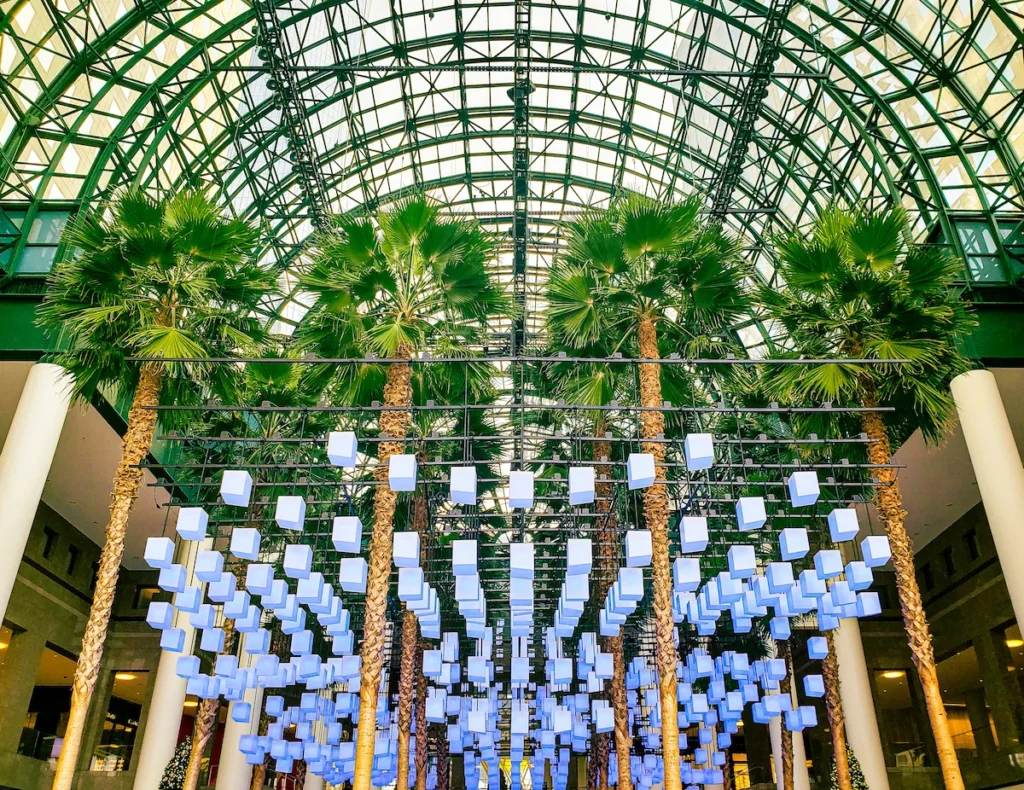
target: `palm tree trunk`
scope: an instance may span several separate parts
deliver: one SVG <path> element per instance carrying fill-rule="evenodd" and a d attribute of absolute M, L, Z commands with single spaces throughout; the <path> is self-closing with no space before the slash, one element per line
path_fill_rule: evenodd
<path fill-rule="evenodd" d="M 293 790 L 303 790 L 307 774 L 307 764 L 304 760 L 300 760 L 295 764 L 294 773 L 294 779 Z"/>
<path fill-rule="evenodd" d="M 946 790 L 963 790 L 964 784 L 950 731 L 938 681 L 932 639 L 915 573 L 912 543 L 904 524 L 906 513 L 902 506 L 902 497 L 895 469 L 878 467 L 875 473 L 881 484 L 875 490 L 876 507 L 883 520 L 889 540 L 902 614 L 909 645 L 922 688 Z M 863 411 L 862 426 L 869 439 L 868 458 L 871 464 L 882 466 L 891 463 L 891 446 L 887 428 L 880 414 L 874 411 Z M 872 409 L 879 404 L 872 384 L 865 383 L 864 405 Z"/>
<path fill-rule="evenodd" d="M 151 409 L 159 404 L 163 368 L 155 364 L 145 364 L 142 369 L 128 418 L 128 424 L 121 448 L 121 457 L 114 478 L 109 520 L 106 529 L 92 604 L 74 677 L 71 705 L 65 736 L 53 783 L 54 790 L 71 790 L 82 742 L 86 720 L 93 692 L 98 678 L 123 554 L 128 519 L 143 481 L 143 470 L 138 467 L 150 451 L 155 431 L 157 412 Z"/>
<path fill-rule="evenodd" d="M 598 750 L 599 752 L 598 742 L 599 736 L 595 735 L 591 740 L 590 750 L 587 759 L 587 775 L 586 779 L 587 785 L 587 790 L 597 790 L 598 784 L 598 767 L 599 763 Z"/>
<path fill-rule="evenodd" d="M 436 775 L 437 779 L 436 790 L 449 790 L 450 759 L 446 728 L 445 724 L 441 724 L 436 727 L 437 736 L 435 740 L 437 760 Z"/>
<path fill-rule="evenodd" d="M 214 732 L 214 726 L 219 708 L 219 698 L 202 700 L 198 706 L 194 724 L 194 733 L 187 767 L 182 790 L 195 790 L 198 786 L 201 763 L 207 746 Z"/>
<path fill-rule="evenodd" d="M 612 506 L 611 464 L 597 464 L 595 472 L 598 478 L 595 487 L 599 525 L 597 536 L 598 575 L 594 599 L 598 607 L 602 606 L 616 572 L 617 536 L 617 515 Z M 614 734 L 620 787 L 627 788 L 631 783 L 629 764 L 630 747 L 628 721 L 628 710 L 625 686 L 625 674 L 621 637 L 604 637 L 604 651 L 613 654 L 614 669 L 612 681 L 611 696 L 615 722 Z M 609 740 L 608 733 L 597 735 L 604 747 L 598 751 L 598 781 L 602 790 L 608 787 Z M 602 440 L 593 442 L 593 457 L 595 461 L 610 459 L 612 451 L 610 441 Z M 595 427 L 595 435 L 601 436 L 604 426 L 602 420 Z M 627 784 L 622 784 L 624 777 Z"/>
<path fill-rule="evenodd" d="M 415 614 L 406 608 L 403 620 L 398 709 L 398 764 L 396 786 L 398 790 L 408 789 L 410 734 L 415 686 L 417 645 L 419 640 L 419 626 Z M 419 491 L 414 499 L 412 527 L 421 537 L 420 553 L 421 565 L 425 555 L 425 535 L 428 517 L 428 508 L 425 492 Z"/>
<path fill-rule="evenodd" d="M 610 741 L 608 733 L 602 733 L 597 735 L 597 755 L 598 767 L 597 784 L 598 790 L 608 790 L 609 785 L 608 782 L 609 774 L 608 770 L 609 764 L 609 755 Z"/>
<path fill-rule="evenodd" d="M 735 785 L 734 776 L 734 762 L 731 747 L 724 750 L 725 758 L 725 763 L 723 767 L 723 790 L 734 790 Z"/>
<path fill-rule="evenodd" d="M 786 726 L 784 714 L 780 719 L 780 736 L 782 755 L 783 790 L 794 790 L 794 767 L 793 734 Z M 789 641 L 783 640 L 776 642 L 779 656 L 785 660 L 787 670 L 785 677 L 780 683 L 780 692 L 787 696 L 791 696 L 791 672 L 790 668 L 791 662 Z"/>
<path fill-rule="evenodd" d="M 416 749 L 415 753 L 416 773 L 415 786 L 416 790 L 426 790 L 427 767 L 428 761 L 428 724 L 426 718 L 427 680 L 422 670 L 422 661 L 424 645 L 421 642 L 416 669 L 416 703 L 415 707 L 416 727 Z"/>
<path fill-rule="evenodd" d="M 410 418 L 409 411 L 389 410 L 398 407 L 410 407 L 412 402 L 411 366 L 405 362 L 389 364 L 384 395 L 384 407 L 380 419 L 381 432 L 394 441 L 381 441 L 378 446 L 378 463 L 374 474 L 378 482 L 374 495 L 374 520 L 370 549 L 370 556 L 364 612 L 360 701 L 360 725 L 357 729 L 353 790 L 370 790 L 374 748 L 377 699 L 384 657 L 387 595 L 391 568 L 393 524 L 397 495 L 388 485 L 388 457 L 401 453 Z M 411 349 L 401 349 L 395 357 L 406 359 L 411 355 Z"/>
<path fill-rule="evenodd" d="M 835 652 L 833 631 L 826 631 L 825 635 L 828 642 L 828 654 L 823 662 L 822 671 L 825 688 L 825 701 L 829 722 L 835 762 L 838 790 L 852 790 L 846 738 L 844 714 L 841 697 L 837 657 Z"/>
<path fill-rule="evenodd" d="M 413 612 L 406 610 L 403 618 L 402 637 L 402 652 L 399 685 L 398 716 L 398 759 L 396 786 L 397 790 L 406 790 L 409 786 L 409 767 L 410 737 L 416 669 L 416 660 L 418 653 L 419 628 L 417 618 Z"/>
<path fill-rule="evenodd" d="M 646 524 L 652 535 L 653 610 L 655 615 L 656 659 L 659 676 L 662 728 L 662 752 L 665 763 L 665 790 L 681 790 L 676 669 L 678 659 L 674 641 L 674 624 L 672 614 L 672 586 L 668 530 L 669 514 L 669 498 L 667 486 L 661 481 L 644 490 L 643 508 Z M 641 451 L 653 455 L 657 466 L 663 468 L 666 447 L 660 439 L 664 436 L 664 417 L 662 411 L 645 411 L 662 408 L 663 403 L 660 378 L 660 366 L 655 364 L 639 364 L 641 406 L 645 409 L 641 414 L 643 441 Z M 659 359 L 655 325 L 650 318 L 640 321 L 638 336 L 640 357 L 646 359 Z"/>

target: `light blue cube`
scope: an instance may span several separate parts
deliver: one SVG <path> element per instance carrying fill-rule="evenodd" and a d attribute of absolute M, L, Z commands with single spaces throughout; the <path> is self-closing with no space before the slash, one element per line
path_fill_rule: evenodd
<path fill-rule="evenodd" d="M 535 572 L 534 551 L 534 545 L 531 543 L 512 543 L 510 546 L 510 577 L 519 579 L 532 580 Z"/>
<path fill-rule="evenodd" d="M 181 678 L 187 679 L 198 676 L 200 670 L 200 660 L 198 656 L 192 655 L 185 655 L 179 657 L 176 662 L 176 675 Z"/>
<path fill-rule="evenodd" d="M 290 644 L 291 653 L 295 656 L 303 656 L 308 655 L 312 652 L 313 642 L 313 635 L 312 631 L 306 629 L 297 631 L 291 635 L 291 646 Z"/>
<path fill-rule="evenodd" d="M 328 433 L 327 452 L 328 458 L 333 466 L 351 469 L 355 469 L 358 451 L 358 440 L 354 432 L 346 431 Z"/>
<path fill-rule="evenodd" d="M 654 484 L 656 476 L 655 460 L 653 454 L 647 453 L 631 453 L 627 460 L 627 483 L 630 490 L 646 488 Z"/>
<path fill-rule="evenodd" d="M 235 594 L 236 588 L 236 578 L 231 572 L 224 572 L 214 581 L 209 583 L 207 587 L 207 596 L 213 601 L 217 603 L 223 603 L 227 601 Z"/>
<path fill-rule="evenodd" d="M 566 575 L 589 574 L 592 568 L 592 541 L 588 538 L 583 539 L 571 539 L 567 540 L 566 561 Z"/>
<path fill-rule="evenodd" d="M 190 624 L 193 628 L 200 629 L 210 629 L 214 627 L 215 623 L 215 608 L 210 604 L 202 604 L 197 611 L 190 615 Z"/>
<path fill-rule="evenodd" d="M 617 577 L 616 587 L 618 599 L 622 601 L 635 602 L 642 600 L 644 593 L 644 582 L 642 569 L 636 568 L 620 568 Z M 587 598 L 581 599 L 585 601 Z"/>
<path fill-rule="evenodd" d="M 816 472 L 812 471 L 799 471 L 789 475 L 788 488 L 791 504 L 795 507 L 806 507 L 816 503 L 820 494 L 819 484 Z"/>
<path fill-rule="evenodd" d="M 263 655 L 268 652 L 270 645 L 270 632 L 266 629 L 259 628 L 245 634 L 244 649 L 247 654 L 252 655 Z"/>
<path fill-rule="evenodd" d="M 692 516 L 683 516 L 680 525 L 680 532 L 681 546 L 683 553 L 694 553 L 703 552 L 708 544 L 708 525 L 706 517 Z"/>
<path fill-rule="evenodd" d="M 362 532 L 363 527 L 360 519 L 355 516 L 341 516 L 333 518 L 332 540 L 335 550 L 344 553 L 359 554 L 361 550 Z"/>
<path fill-rule="evenodd" d="M 389 468 L 388 479 L 391 490 L 398 492 L 409 492 L 415 490 L 417 477 L 418 463 L 415 454 L 394 454 L 388 458 Z"/>
<path fill-rule="evenodd" d="M 694 557 L 679 557 L 673 563 L 674 592 L 694 592 L 700 587 L 701 575 L 699 559 Z"/>
<path fill-rule="evenodd" d="M 173 563 L 174 549 L 174 543 L 170 538 L 164 537 L 150 537 L 147 541 L 144 553 L 144 559 L 148 566 L 155 569 L 161 569 L 168 568 Z"/>
<path fill-rule="evenodd" d="M 714 445 L 712 433 L 701 433 L 699 434 L 688 434 L 684 441 L 684 452 L 688 471 L 696 471 L 710 468 L 714 462 Z"/>
<path fill-rule="evenodd" d="M 822 549 L 817 552 L 814 557 L 814 564 L 817 575 L 822 579 L 829 579 L 841 574 L 844 568 L 841 554 L 839 550 L 829 549 Z"/>
<path fill-rule="evenodd" d="M 208 515 L 203 508 L 194 507 L 180 509 L 176 525 L 176 531 L 182 539 L 193 541 L 204 541 L 207 535 Z"/>
<path fill-rule="evenodd" d="M 302 531 L 304 527 L 304 521 L 306 513 L 306 502 L 302 496 L 280 496 L 277 500 L 275 512 L 275 521 L 280 528 L 292 531 Z"/>
<path fill-rule="evenodd" d="M 886 536 L 877 535 L 872 535 L 864 538 L 861 543 L 861 549 L 864 562 L 868 568 L 880 567 L 886 564 L 891 557 L 891 550 L 889 541 Z"/>
<path fill-rule="evenodd" d="M 828 515 L 828 522 L 831 540 L 836 543 L 852 540 L 858 534 L 860 527 L 857 513 L 854 508 L 836 508 Z"/>
<path fill-rule="evenodd" d="M 846 564 L 845 574 L 850 589 L 856 592 L 869 588 L 873 582 L 873 574 L 871 570 L 864 562 L 858 561 L 852 561 Z"/>
<path fill-rule="evenodd" d="M 296 592 L 296 598 L 300 604 L 317 604 L 320 600 L 324 587 L 324 580 L 322 575 L 318 572 L 311 572 L 307 577 L 298 581 Z"/>
<path fill-rule="evenodd" d="M 422 669 L 424 676 L 433 678 L 440 677 L 442 670 L 443 658 L 441 650 L 425 650 L 423 653 Z M 483 672 L 486 676 L 486 665 Z"/>
<path fill-rule="evenodd" d="M 452 467 L 450 477 L 450 499 L 454 504 L 473 505 L 477 504 L 477 469 L 473 465 L 463 467 Z"/>
<path fill-rule="evenodd" d="M 237 702 L 231 705 L 231 716 L 232 720 L 238 723 L 245 724 L 249 723 L 251 716 L 251 704 L 247 702 Z"/>
<path fill-rule="evenodd" d="M 235 558 L 252 562 L 258 560 L 261 542 L 261 537 L 258 529 L 237 527 L 231 532 L 230 551 Z"/>
<path fill-rule="evenodd" d="M 232 597 L 225 602 L 223 606 L 223 611 L 225 618 L 237 620 L 246 616 L 250 606 L 250 596 L 248 592 L 243 590 L 236 590 Z"/>
<path fill-rule="evenodd" d="M 246 580 L 246 588 L 250 593 L 263 596 L 271 593 L 271 587 L 275 579 L 273 566 L 269 564 L 252 564 L 247 567 Z"/>
<path fill-rule="evenodd" d="M 882 612 L 879 596 L 877 592 L 866 591 L 858 593 L 856 603 L 858 618 L 864 618 L 878 615 Z"/>
<path fill-rule="evenodd" d="M 827 594 L 827 586 L 825 580 L 818 575 L 813 569 L 806 569 L 799 574 L 799 582 L 800 592 L 803 596 L 811 598 L 819 598 Z"/>
<path fill-rule="evenodd" d="M 811 659 L 816 660 L 822 660 L 826 658 L 828 654 L 828 643 L 826 637 L 813 636 L 808 638 L 807 644 L 808 654 Z"/>
<path fill-rule="evenodd" d="M 174 607 L 183 612 L 190 613 L 196 612 L 203 601 L 203 594 L 200 587 L 196 587 L 186 586 L 182 591 L 175 594 L 174 599 Z"/>
<path fill-rule="evenodd" d="M 763 497 L 742 497 L 737 500 L 735 511 L 739 531 L 751 531 L 759 529 L 765 524 L 767 519 Z"/>
<path fill-rule="evenodd" d="M 340 562 L 339 581 L 342 591 L 365 594 L 367 579 L 367 565 L 365 560 L 361 557 L 343 558 Z"/>
<path fill-rule="evenodd" d="M 534 473 L 530 471 L 511 471 L 509 477 L 509 507 L 529 509 L 534 505 Z"/>
<path fill-rule="evenodd" d="M 627 567 L 640 568 L 650 565 L 653 553 L 652 542 L 652 533 L 648 530 L 626 530 L 625 543 L 626 563 Z"/>
<path fill-rule="evenodd" d="M 773 562 L 768 564 L 766 576 L 769 592 L 773 594 L 783 594 L 791 588 L 794 584 L 794 579 L 792 565 L 788 562 Z"/>
<path fill-rule="evenodd" d="M 212 582 L 218 580 L 223 570 L 223 556 L 220 552 L 214 551 L 200 551 L 197 555 L 194 568 L 194 574 L 197 579 L 202 582 Z"/>
<path fill-rule="evenodd" d="M 780 641 L 788 640 L 791 635 L 791 628 L 789 618 L 785 617 L 773 617 L 770 621 L 769 625 L 771 634 L 773 639 Z"/>
<path fill-rule="evenodd" d="M 221 499 L 228 505 L 238 507 L 248 507 L 250 501 L 253 484 L 253 480 L 249 472 L 242 470 L 228 470 L 223 473 L 220 490 Z"/>
<path fill-rule="evenodd" d="M 300 579 L 308 578 L 311 571 L 312 557 L 312 546 L 305 544 L 290 544 L 286 546 L 283 567 L 286 575 L 291 578 Z"/>
<path fill-rule="evenodd" d="M 800 528 L 785 528 L 780 533 L 779 541 L 781 556 L 784 561 L 792 561 L 804 557 L 809 551 L 809 546 L 808 537 L 806 529 Z"/>
<path fill-rule="evenodd" d="M 750 545 L 735 545 L 729 548 L 727 555 L 730 576 L 742 579 L 753 575 L 756 570 L 756 555 L 754 546 Z"/>
<path fill-rule="evenodd" d="M 184 566 L 179 564 L 172 564 L 165 568 L 161 569 L 158 578 L 158 586 L 162 589 L 168 592 L 177 593 L 183 591 L 186 587 L 187 572 Z"/>
<path fill-rule="evenodd" d="M 148 608 L 146 622 L 152 627 L 159 630 L 169 629 L 172 625 L 174 620 L 174 608 L 169 602 L 151 601 Z"/>
<path fill-rule="evenodd" d="M 219 653 L 223 651 L 225 642 L 225 633 L 220 627 L 203 630 L 200 643 L 200 649 L 208 652 Z"/>
<path fill-rule="evenodd" d="M 457 540 L 452 542 L 452 573 L 456 576 L 471 576 L 477 574 L 477 540 Z"/>
<path fill-rule="evenodd" d="M 184 649 L 185 635 L 184 629 L 179 628 L 169 628 L 162 631 L 160 641 L 160 648 L 169 652 L 179 653 Z"/>
<path fill-rule="evenodd" d="M 819 610 L 817 614 L 817 621 L 818 631 L 825 632 L 838 628 L 839 624 L 839 619 L 836 615 L 828 614 L 823 611 Z"/>
<path fill-rule="evenodd" d="M 411 568 L 419 566 L 420 560 L 420 536 L 418 532 L 413 531 L 393 532 L 393 561 L 395 566 L 399 568 Z"/>
<path fill-rule="evenodd" d="M 407 568 L 400 568 L 398 579 L 398 588 L 397 593 L 400 601 L 408 603 L 422 601 L 425 594 L 424 585 L 424 576 L 422 567 L 411 567 Z"/>
<path fill-rule="evenodd" d="M 569 505 L 579 505 L 592 503 L 595 499 L 596 482 L 595 471 L 591 465 L 586 467 L 570 467 L 569 472 Z"/>

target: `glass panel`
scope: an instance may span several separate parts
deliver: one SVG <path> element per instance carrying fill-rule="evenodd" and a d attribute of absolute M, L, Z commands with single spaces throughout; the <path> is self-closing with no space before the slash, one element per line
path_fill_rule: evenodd
<path fill-rule="evenodd" d="M 968 272 L 973 282 L 1007 282 L 1008 279 L 999 254 L 999 249 L 989 224 L 983 221 L 967 221 L 956 223 L 957 231 L 967 257 Z"/>
<path fill-rule="evenodd" d="M 968 759 L 993 753 L 998 747 L 998 739 L 987 700 L 976 653 L 973 645 L 938 663 L 937 670 L 941 692 L 954 745 L 960 760 Z"/>
<path fill-rule="evenodd" d="M 125 670 L 114 672 L 114 680 L 103 728 L 93 754 L 90 770 L 107 772 L 124 771 L 130 768 L 142 707 L 143 697 L 148 680 L 148 671 Z"/>
<path fill-rule="evenodd" d="M 49 272 L 53 265 L 58 247 L 54 246 L 26 246 L 17 262 L 16 271 L 22 274 L 39 274 Z"/>
<path fill-rule="evenodd" d="M 69 211 L 39 211 L 33 222 L 27 240 L 29 244 L 50 244 L 55 245 L 59 243 L 62 232 L 68 221 L 69 217 Z"/>
<path fill-rule="evenodd" d="M 47 647 L 43 652 L 17 752 L 32 758 L 54 762 L 59 757 L 70 710 L 72 683 L 76 665 L 76 661 Z"/>
<path fill-rule="evenodd" d="M 909 683 L 906 669 L 888 669 L 874 671 L 873 679 L 877 693 L 878 720 L 887 763 L 889 767 L 909 768 L 924 767 L 930 764 L 922 733 L 922 724 L 914 698 L 915 694 Z"/>

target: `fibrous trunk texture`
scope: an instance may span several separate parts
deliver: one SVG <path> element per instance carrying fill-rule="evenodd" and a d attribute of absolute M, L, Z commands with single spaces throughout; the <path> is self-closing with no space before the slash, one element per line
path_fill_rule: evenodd
<path fill-rule="evenodd" d="M 612 500 L 611 464 L 597 464 L 595 472 L 598 478 L 596 485 L 598 520 L 597 546 L 598 575 L 594 599 L 598 607 L 603 606 L 605 596 L 613 583 L 618 563 L 617 515 Z M 611 682 L 611 701 L 614 713 L 615 729 L 613 733 L 618 765 L 619 786 L 624 788 L 630 785 L 629 758 L 630 748 L 624 663 L 621 637 L 604 637 L 603 651 L 613 654 L 614 672 Z M 607 733 L 596 735 L 597 745 L 597 773 L 595 779 L 601 790 L 608 788 L 609 738 Z M 593 442 L 593 456 L 596 461 L 611 458 L 611 443 L 606 440 Z M 594 432 L 600 434 L 604 425 L 599 424 Z M 628 781 L 626 785 L 621 784 L 624 778 Z"/>
<path fill-rule="evenodd" d="M 785 726 L 785 717 L 780 715 L 780 735 L 782 755 L 783 790 L 794 790 L 794 768 L 793 733 Z M 780 683 L 780 692 L 785 695 L 791 695 L 791 668 L 790 649 L 788 641 L 777 641 L 778 655 L 785 660 L 787 669 L 785 677 Z"/>
<path fill-rule="evenodd" d="M 303 790 L 307 774 L 307 764 L 304 760 L 300 760 L 295 764 L 294 773 L 294 779 L 293 790 Z"/>
<path fill-rule="evenodd" d="M 151 408 L 159 404 L 163 368 L 149 364 L 143 366 L 128 418 L 127 429 L 121 445 L 121 457 L 114 477 L 109 520 L 105 532 L 105 542 L 101 555 L 93 599 L 73 682 L 72 697 L 66 732 L 53 783 L 54 790 L 71 790 L 82 742 L 88 709 L 98 677 L 121 564 L 123 558 L 128 519 L 143 481 L 143 471 L 139 466 L 150 451 L 158 413 Z"/>
<path fill-rule="evenodd" d="M 214 732 L 214 726 L 219 708 L 219 698 L 202 700 L 198 706 L 194 724 L 193 737 L 190 753 L 182 790 L 195 790 L 198 786 L 201 762 L 207 746 Z"/>
<path fill-rule="evenodd" d="M 413 612 L 406 610 L 403 617 L 402 638 L 402 652 L 399 685 L 398 716 L 398 761 L 396 787 L 400 790 L 406 790 L 409 786 L 409 772 L 410 738 L 415 686 L 415 668 L 418 651 L 419 630 L 418 621 Z"/>
<path fill-rule="evenodd" d="M 662 752 L 665 763 L 665 790 L 681 790 L 676 672 L 677 656 L 674 641 L 674 625 L 671 606 L 672 586 L 668 529 L 669 515 L 669 498 L 667 486 L 661 481 L 644 490 L 643 508 L 646 524 L 652 535 L 653 608 L 655 616 L 656 654 L 661 705 Z M 660 376 L 660 365 L 640 363 L 639 370 L 641 405 L 645 410 L 641 412 L 643 441 L 641 450 L 654 456 L 656 467 L 663 469 L 665 456 L 664 433 L 664 416 L 660 409 L 663 404 Z M 652 320 L 646 319 L 640 322 L 638 334 L 640 357 L 646 359 L 659 359 L 655 325 Z"/>
<path fill-rule="evenodd" d="M 586 778 L 587 786 L 587 790 L 597 790 L 598 784 L 598 736 L 594 735 L 591 739 L 590 751 L 587 757 L 587 766 L 586 764 L 587 774 Z"/>
<path fill-rule="evenodd" d="M 381 432 L 393 441 L 381 441 L 378 446 L 378 463 L 374 474 L 378 482 L 374 494 L 374 516 L 365 602 L 360 697 L 360 721 L 362 725 L 357 728 L 356 755 L 353 790 L 370 790 L 374 747 L 377 700 L 384 658 L 387 595 L 392 557 L 393 524 L 397 495 L 388 484 L 388 460 L 392 454 L 401 454 L 410 419 L 410 413 L 399 408 L 412 406 L 411 367 L 408 363 L 396 362 L 388 365 L 384 399 L 385 410 L 381 412 L 380 422 Z M 408 359 L 411 352 L 405 348 L 395 356 Z"/>
<path fill-rule="evenodd" d="M 440 724 L 435 727 L 436 736 L 435 740 L 436 746 L 436 758 L 437 762 L 436 773 L 437 781 L 436 786 L 436 790 L 449 790 L 449 780 L 450 768 L 449 747 L 447 739 L 446 725 Z"/>
<path fill-rule="evenodd" d="M 427 678 L 423 673 L 423 654 L 425 645 L 421 642 L 416 669 L 416 700 L 415 709 L 416 731 L 416 748 L 415 753 L 416 775 L 415 786 L 416 790 L 425 790 L 426 786 L 428 755 L 428 724 L 426 718 Z"/>
<path fill-rule="evenodd" d="M 932 640 L 915 572 L 912 543 L 904 524 L 906 513 L 902 506 L 902 498 L 896 471 L 891 468 L 877 468 L 874 473 L 881 485 L 875 488 L 876 507 L 884 523 L 889 540 L 899 599 L 906 633 L 923 692 L 946 790 L 963 790 L 964 784 L 949 727 L 937 675 Z M 862 425 L 869 439 L 868 458 L 870 463 L 881 466 L 891 462 L 891 448 L 887 427 L 877 411 L 863 411 Z M 868 384 L 865 388 L 864 406 L 874 409 L 878 404 L 873 388 Z"/>
<path fill-rule="evenodd" d="M 825 688 L 825 702 L 829 721 L 836 771 L 838 790 L 852 790 L 848 757 L 844 715 L 841 696 L 837 657 L 835 652 L 833 632 L 828 630 L 825 635 L 828 642 L 828 654 L 822 664 L 822 671 Z"/>
<path fill-rule="evenodd" d="M 722 785 L 724 790 L 734 790 L 735 785 L 734 778 L 734 762 L 731 747 L 724 750 L 725 758 L 725 763 L 722 768 L 723 774 L 723 781 Z"/>

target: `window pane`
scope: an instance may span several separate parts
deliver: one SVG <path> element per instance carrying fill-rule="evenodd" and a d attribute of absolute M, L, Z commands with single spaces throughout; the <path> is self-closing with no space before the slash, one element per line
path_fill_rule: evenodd
<path fill-rule="evenodd" d="M 114 681 L 101 736 L 94 750 L 90 770 L 102 772 L 124 771 L 130 768 L 142 707 L 143 696 L 148 679 L 148 671 L 122 670 L 113 672 Z"/>
<path fill-rule="evenodd" d="M 47 647 L 43 652 L 17 752 L 32 758 L 54 762 L 59 757 L 70 710 L 72 683 L 76 665 L 74 660 Z"/>
<path fill-rule="evenodd" d="M 69 213 L 65 211 L 40 211 L 36 216 L 29 231 L 27 242 L 31 244 L 58 245 L 64 228 L 69 218 Z"/>

